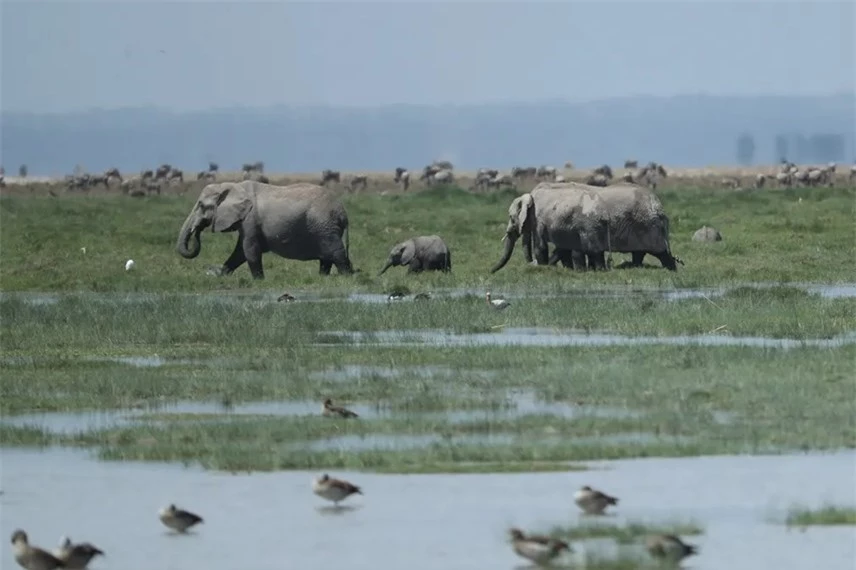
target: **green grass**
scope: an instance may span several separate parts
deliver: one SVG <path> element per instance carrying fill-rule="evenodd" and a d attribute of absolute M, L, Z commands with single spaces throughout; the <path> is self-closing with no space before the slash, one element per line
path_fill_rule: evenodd
<path fill-rule="evenodd" d="M 672 220 L 674 252 L 689 264 L 676 274 L 655 268 L 594 273 L 526 267 L 520 257 L 492 277 L 486 270 L 498 256 L 510 193 L 475 195 L 448 188 L 396 196 L 348 195 L 352 257 L 366 271 L 353 277 L 318 277 L 317 264 L 287 261 L 267 255 L 267 280 L 251 282 L 245 269 L 223 279 L 203 276 L 203 266 L 223 261 L 235 238 L 206 234 L 201 259 L 187 262 L 174 253 L 175 236 L 194 196 L 165 196 L 136 201 L 119 196 L 0 199 L 0 347 L 0 414 L 136 408 L 132 423 L 94 431 L 84 421 L 76 435 L 51 434 L 40 426 L 20 428 L 0 424 L 0 445 L 70 445 L 96 449 L 102 458 L 185 462 L 223 470 L 346 468 L 402 473 L 522 471 L 579 469 L 579 460 L 856 448 L 856 393 L 852 381 L 856 346 L 776 348 L 654 345 L 559 347 L 489 346 L 362 346 L 334 332 L 407 334 L 418 329 L 501 334 L 508 329 L 534 327 L 646 337 L 701 335 L 763 336 L 800 341 L 853 335 L 856 298 L 827 299 L 801 290 L 797 282 L 834 282 L 854 279 L 853 190 L 843 188 L 732 193 L 689 188 L 661 193 Z M 454 274 L 410 276 L 395 270 L 373 278 L 392 244 L 410 235 L 437 232 L 453 247 Z M 427 302 L 355 303 L 341 298 L 346 292 L 434 291 L 436 297 Z M 654 287 L 688 287 L 733 285 L 724 295 L 670 301 L 650 290 Z M 339 422 L 317 417 L 324 397 L 363 410 L 359 421 Z M 254 401 L 293 401 L 305 414 L 248 414 L 237 406 Z M 489 287 L 498 293 L 527 293 L 502 314 L 488 309 L 481 295 Z M 688 239 L 702 223 L 716 225 L 726 237 L 720 244 L 696 245 Z M 186 401 L 212 404 L 202 414 L 157 406 Z M 276 303 L 274 298 L 284 290 L 323 302 Z M 360 445 L 319 447 L 322 442 L 342 437 Z M 32 299 L 17 291 L 57 292 L 56 298 Z M 116 358 L 149 358 L 148 366 L 133 366 Z M 771 281 L 777 285 L 762 289 L 745 286 L 748 281 Z M 445 288 L 466 287 L 472 294 L 451 296 Z M 121 267 L 132 256 L 138 269 L 127 274 Z"/>
<path fill-rule="evenodd" d="M 185 261 L 174 251 L 178 230 L 197 196 L 191 193 L 134 200 L 123 196 L 8 196 L 0 200 L 0 239 L 3 261 L 0 271 L 0 287 L 4 291 L 189 291 L 241 290 L 386 291 L 406 283 L 412 290 L 446 287 L 491 287 L 497 290 L 545 290 L 612 285 L 687 287 L 755 281 L 788 282 L 851 282 L 856 266 L 853 220 L 856 188 L 841 187 L 782 190 L 753 190 L 736 193 L 687 188 L 670 189 L 659 192 L 671 222 L 672 251 L 688 264 L 675 273 L 657 269 L 618 270 L 604 273 L 575 274 L 559 268 L 528 268 L 518 251 L 506 268 L 491 276 L 489 269 L 502 253 L 501 241 L 513 192 L 472 194 L 456 188 L 440 188 L 401 195 L 344 195 L 351 225 L 350 246 L 352 261 L 365 272 L 353 277 L 319 277 L 317 263 L 285 260 L 269 253 L 264 256 L 266 280 L 253 283 L 245 266 L 225 279 L 205 276 L 204 266 L 222 264 L 234 247 L 236 236 L 205 233 L 200 257 Z M 406 276 L 403 268 L 393 269 L 375 278 L 392 245 L 413 235 L 440 234 L 452 248 L 453 274 Z M 692 233 L 705 223 L 721 230 L 725 240 L 714 245 L 691 242 Z M 138 263 L 135 271 L 126 273 L 122 266 L 129 257 Z"/>
<path fill-rule="evenodd" d="M 549 531 L 550 536 L 570 541 L 575 541 L 599 538 L 610 538 L 621 544 L 627 544 L 636 542 L 648 535 L 657 534 L 671 534 L 679 536 L 686 536 L 701 535 L 705 530 L 694 521 L 680 522 L 649 523 L 631 520 L 622 524 L 589 522 L 570 526 L 558 526 Z"/>
<path fill-rule="evenodd" d="M 856 525 L 856 508 L 852 507 L 843 507 L 832 505 L 827 505 L 818 509 L 811 509 L 803 507 L 794 507 L 789 510 L 785 521 L 787 525 L 792 526 L 840 525 Z"/>

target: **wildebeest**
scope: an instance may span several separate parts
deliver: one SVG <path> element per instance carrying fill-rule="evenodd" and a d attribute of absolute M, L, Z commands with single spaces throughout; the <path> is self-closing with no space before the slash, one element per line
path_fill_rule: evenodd
<path fill-rule="evenodd" d="M 215 171 L 208 170 L 204 171 L 206 170 L 198 172 L 197 176 L 197 180 L 214 181 L 216 178 Z"/>
<path fill-rule="evenodd" d="M 249 173 L 256 172 L 260 174 L 264 172 L 264 163 L 261 161 L 257 161 L 253 163 L 246 163 L 242 165 L 242 172 Z"/>
<path fill-rule="evenodd" d="M 356 175 L 351 178 L 349 186 L 352 192 L 356 191 L 357 187 L 359 187 L 363 190 L 367 190 L 367 175 Z"/>
<path fill-rule="evenodd" d="M 326 186 L 327 183 L 332 181 L 337 183 L 341 182 L 341 176 L 339 171 L 334 171 L 329 169 L 325 169 L 322 173 L 320 184 L 322 186 Z"/>
<path fill-rule="evenodd" d="M 397 167 L 395 170 L 394 183 L 401 183 L 404 191 L 408 190 L 410 182 L 410 174 L 408 170 L 402 167 Z"/>
<path fill-rule="evenodd" d="M 624 163 L 624 168 L 628 169 L 632 168 L 634 169 L 638 167 L 638 161 L 633 159 L 626 159 Z"/>

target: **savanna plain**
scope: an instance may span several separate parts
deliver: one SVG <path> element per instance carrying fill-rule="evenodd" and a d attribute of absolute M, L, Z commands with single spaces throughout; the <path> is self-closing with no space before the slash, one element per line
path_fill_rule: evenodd
<path fill-rule="evenodd" d="M 296 262 L 264 254 L 265 280 L 251 280 L 246 264 L 225 278 L 206 275 L 205 267 L 222 263 L 235 246 L 235 234 L 203 233 L 200 257 L 186 261 L 175 252 L 178 231 L 203 185 L 190 182 L 178 191 L 137 199 L 115 194 L 77 195 L 6 191 L 0 199 L 0 413 L 0 443 L 3 447 L 3 531 L 22 525 L 7 513 L 35 521 L 44 500 L 75 510 L 101 492 L 112 502 L 129 501 L 144 519 L 161 502 L 192 502 L 213 512 L 210 532 L 242 532 L 240 521 L 216 522 L 218 498 L 249 516 L 276 517 L 275 504 L 290 511 L 287 533 L 308 538 L 292 550 L 296 567 L 327 568 L 336 559 L 313 547 L 312 532 L 348 533 L 352 525 L 366 527 L 340 542 L 339 554 L 388 531 L 403 544 L 377 556 L 353 557 L 351 568 L 510 568 L 517 560 L 502 540 L 509 525 L 574 541 L 566 562 L 593 568 L 646 568 L 638 541 L 650 532 L 673 532 L 701 546 L 692 568 L 775 568 L 846 568 L 856 554 L 854 519 L 856 463 L 856 189 L 847 184 L 809 188 L 725 190 L 697 184 L 690 178 L 657 191 L 670 219 L 672 252 L 686 263 L 671 273 L 650 256 L 640 268 L 592 272 L 526 264 L 520 251 L 496 274 L 489 269 L 501 255 L 508 206 L 518 190 L 473 193 L 451 185 L 401 193 L 342 193 L 350 221 L 349 254 L 359 274 L 320 276 L 317 262 Z M 393 244 L 412 236 L 440 234 L 451 249 L 453 272 L 408 275 L 399 267 L 377 276 Z M 309 478 L 324 471 L 360 484 L 366 496 L 314 523 Z M 591 521 L 577 512 L 572 494 L 585 483 L 621 498 L 613 514 Z M 356 419 L 326 418 L 320 412 L 325 397 L 360 414 Z M 690 239 L 703 224 L 719 229 L 724 240 L 705 244 Z M 186 555 L 170 544 L 159 567 L 180 567 Z M 495 311 L 484 299 L 487 290 L 512 302 L 505 311 Z M 228 554 L 208 552 L 207 567 L 231 568 Z M 281 557 L 261 557 L 257 567 L 278 567 Z M 52 521 L 57 536 L 76 531 L 59 528 L 70 516 Z M 87 527 L 89 534 L 112 524 L 104 520 Z M 141 530 L 127 540 L 154 540 Z M 414 546 L 413 528 L 426 540 Z M 296 302 L 276 302 L 287 291 Z M 626 256 L 614 252 L 614 267 Z"/>

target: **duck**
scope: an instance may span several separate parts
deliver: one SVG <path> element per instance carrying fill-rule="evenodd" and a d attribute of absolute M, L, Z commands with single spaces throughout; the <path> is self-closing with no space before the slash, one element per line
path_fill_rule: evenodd
<path fill-rule="evenodd" d="M 360 488 L 346 481 L 332 478 L 326 473 L 313 480 L 312 489 L 315 494 L 323 498 L 333 502 L 337 507 L 339 502 L 354 494 L 363 494 Z"/>
<path fill-rule="evenodd" d="M 572 551 L 569 545 L 564 541 L 546 536 L 538 535 L 525 535 L 519 528 L 511 528 L 509 531 L 514 552 L 520 556 L 537 564 L 542 565 L 551 561 L 560 555 L 563 550 Z"/>
<path fill-rule="evenodd" d="M 279 302 L 291 302 L 296 300 L 296 298 L 292 295 L 290 293 L 286 292 L 277 298 L 278 303 Z"/>
<path fill-rule="evenodd" d="M 355 418 L 359 418 L 358 414 L 346 408 L 338 406 L 334 406 L 331 399 L 328 398 L 324 400 L 322 408 L 322 415 L 326 417 Z"/>
<path fill-rule="evenodd" d="M 58 558 L 45 550 L 30 545 L 28 539 L 27 533 L 20 529 L 16 529 L 11 536 L 11 543 L 13 546 L 13 552 L 14 558 L 18 565 L 26 570 L 50 570 L 63 567 L 63 562 Z"/>
<path fill-rule="evenodd" d="M 617 505 L 619 499 L 606 494 L 587 485 L 579 489 L 574 496 L 574 502 L 579 507 L 587 514 L 602 514 L 605 509 L 610 505 Z"/>
<path fill-rule="evenodd" d="M 392 293 L 387 297 L 387 301 L 399 301 L 403 299 L 404 299 L 405 295 L 401 293 Z"/>
<path fill-rule="evenodd" d="M 678 562 L 684 558 L 698 553 L 698 547 L 694 545 L 684 543 L 678 536 L 668 534 L 650 535 L 646 540 L 646 549 L 652 557 L 663 560 L 669 560 L 674 562 Z"/>
<path fill-rule="evenodd" d="M 54 551 L 54 555 L 63 562 L 63 567 L 71 569 L 80 570 L 85 569 L 91 560 L 98 555 L 106 555 L 103 551 L 88 542 L 73 544 L 69 537 L 63 536 L 60 541 L 60 547 Z"/>
<path fill-rule="evenodd" d="M 204 522 L 201 517 L 193 513 L 177 508 L 175 504 L 171 504 L 159 511 L 159 519 L 165 526 L 178 532 L 183 533 L 188 529 L 195 525 Z"/>
<path fill-rule="evenodd" d="M 502 298 L 493 299 L 490 291 L 487 291 L 486 296 L 486 300 L 489 306 L 490 306 L 497 310 L 502 310 L 510 306 L 510 302 Z"/>

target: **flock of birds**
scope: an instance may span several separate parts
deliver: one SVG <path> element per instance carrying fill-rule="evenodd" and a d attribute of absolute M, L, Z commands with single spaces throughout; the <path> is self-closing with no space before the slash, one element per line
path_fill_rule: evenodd
<path fill-rule="evenodd" d="M 59 547 L 52 552 L 30 544 L 27 533 L 21 529 L 16 529 L 11 536 L 15 561 L 26 570 L 52 570 L 60 568 L 84 570 L 96 556 L 106 556 L 105 552 L 89 542 L 73 543 L 68 536 L 61 537 Z M 527 534 L 518 528 L 510 528 L 509 532 L 512 550 L 519 556 L 539 565 L 548 564 L 564 552 L 573 552 L 569 544 L 561 539 L 537 534 Z M 698 546 L 685 543 L 678 536 L 670 534 L 658 534 L 647 537 L 645 545 L 648 552 L 654 559 L 675 563 L 698 552 Z M 332 477 L 326 473 L 312 479 L 311 490 L 317 496 L 334 503 L 334 508 L 340 508 L 339 503 L 354 495 L 363 495 L 362 488 L 348 481 Z M 580 488 L 573 496 L 574 503 L 587 515 L 603 515 L 608 506 L 617 506 L 619 499 L 586 485 Z M 163 525 L 179 534 L 183 534 L 196 525 L 203 523 L 203 518 L 197 514 L 171 504 L 158 511 L 158 518 Z M 359 418 L 358 414 L 344 407 L 334 405 L 331 398 L 327 398 L 322 402 L 321 415 L 328 418 L 351 419 Z M 489 291 L 487 297 L 491 303 Z"/>

